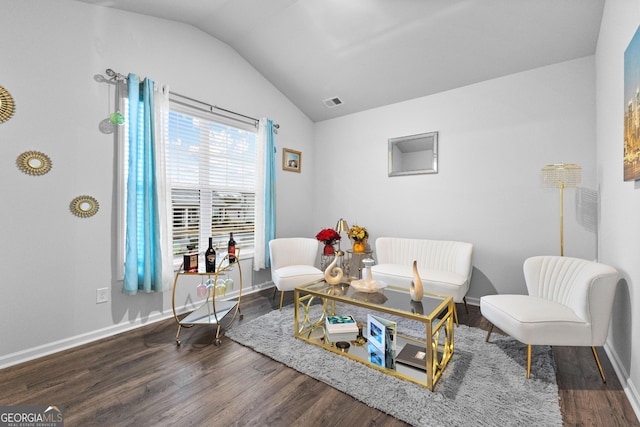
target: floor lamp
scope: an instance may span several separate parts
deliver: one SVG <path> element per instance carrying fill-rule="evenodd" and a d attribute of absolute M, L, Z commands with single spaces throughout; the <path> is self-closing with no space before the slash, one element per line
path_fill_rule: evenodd
<path fill-rule="evenodd" d="M 564 257 L 564 209 L 563 194 L 565 188 L 575 188 L 581 186 L 581 167 L 576 164 L 550 164 L 542 167 L 542 172 L 543 186 L 547 188 L 558 188 L 560 191 L 560 255 Z"/>

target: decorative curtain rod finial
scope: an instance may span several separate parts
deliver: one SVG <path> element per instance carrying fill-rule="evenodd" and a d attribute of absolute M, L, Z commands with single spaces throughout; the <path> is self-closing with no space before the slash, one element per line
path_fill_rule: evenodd
<path fill-rule="evenodd" d="M 113 81 L 120 79 L 126 81 L 127 79 L 127 77 L 121 74 L 116 72 L 113 70 L 109 68 L 105 70 L 105 72 Z"/>

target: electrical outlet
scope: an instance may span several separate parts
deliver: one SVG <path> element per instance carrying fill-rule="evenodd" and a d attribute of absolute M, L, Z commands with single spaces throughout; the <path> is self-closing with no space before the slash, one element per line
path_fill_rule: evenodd
<path fill-rule="evenodd" d="M 96 292 L 96 304 L 108 302 L 108 288 L 98 288 Z"/>

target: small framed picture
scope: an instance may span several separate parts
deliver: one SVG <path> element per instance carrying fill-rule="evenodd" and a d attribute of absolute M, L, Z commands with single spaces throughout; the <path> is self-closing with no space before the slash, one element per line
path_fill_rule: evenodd
<path fill-rule="evenodd" d="M 302 171 L 301 170 L 301 159 L 302 153 L 299 151 L 292 150 L 284 147 L 283 152 L 283 170 L 298 172 Z"/>

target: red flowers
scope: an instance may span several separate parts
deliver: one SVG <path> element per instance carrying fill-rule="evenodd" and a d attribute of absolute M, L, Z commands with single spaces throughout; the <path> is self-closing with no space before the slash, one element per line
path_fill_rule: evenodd
<path fill-rule="evenodd" d="M 323 229 L 316 235 L 316 239 L 325 243 L 332 244 L 336 241 L 341 239 L 341 237 L 337 231 L 333 229 Z"/>

